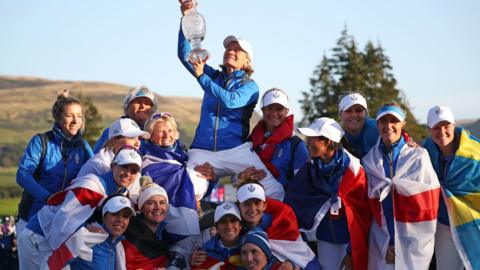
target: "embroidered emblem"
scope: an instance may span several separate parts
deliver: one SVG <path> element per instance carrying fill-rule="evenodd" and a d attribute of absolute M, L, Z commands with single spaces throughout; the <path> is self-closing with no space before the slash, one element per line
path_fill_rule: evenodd
<path fill-rule="evenodd" d="M 355 101 L 358 100 L 358 96 L 356 95 L 352 95 L 350 96 L 351 100 Z"/>
<path fill-rule="evenodd" d="M 143 90 L 138 91 L 140 92 L 136 92 L 138 93 L 134 96 L 137 97 L 145 96 L 145 92 L 144 94 Z"/>
<path fill-rule="evenodd" d="M 127 204 L 127 202 L 126 198 L 122 197 L 121 196 L 120 201 L 122 204 Z"/>
<path fill-rule="evenodd" d="M 439 115 L 443 114 L 443 109 L 441 107 L 437 107 L 435 111 L 436 114 Z"/>
<path fill-rule="evenodd" d="M 223 207 L 225 210 L 230 210 L 232 207 L 230 203 L 225 204 Z"/>
<path fill-rule="evenodd" d="M 137 157 L 137 155 L 135 151 L 131 151 L 130 153 L 130 157 L 134 159 L 138 158 Z"/>
<path fill-rule="evenodd" d="M 138 128 L 139 128 L 138 124 L 134 121 L 133 120 L 130 122 L 133 127 Z"/>
<path fill-rule="evenodd" d="M 279 98 L 280 96 L 280 92 L 278 91 L 273 91 L 272 94 L 274 98 Z"/>
<path fill-rule="evenodd" d="M 281 148 L 278 152 L 277 157 L 281 158 L 282 156 L 283 158 L 283 148 Z"/>
<path fill-rule="evenodd" d="M 252 185 L 249 185 L 248 189 L 250 192 L 254 192 L 255 191 L 255 187 L 252 183 Z"/>

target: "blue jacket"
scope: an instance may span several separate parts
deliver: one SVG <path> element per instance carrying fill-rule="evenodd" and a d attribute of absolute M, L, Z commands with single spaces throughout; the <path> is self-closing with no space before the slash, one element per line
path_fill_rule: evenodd
<path fill-rule="evenodd" d="M 223 70 L 216 70 L 209 65 L 205 65 L 203 73 L 197 80 L 204 92 L 199 123 L 192 143 L 191 148 L 198 148 L 213 151 L 227 150 L 238 146 L 246 141 L 250 130 L 249 122 L 254 108 L 259 98 L 259 89 L 257 84 L 253 80 L 249 79 L 246 73 L 242 70 L 236 70 L 232 74 L 228 74 Z M 188 55 L 192 48 L 180 28 L 178 44 L 178 56 L 181 62 L 193 76 L 193 69 L 191 65 L 188 61 Z"/>
<path fill-rule="evenodd" d="M 16 179 L 17 183 L 27 192 L 35 198 L 28 216 L 29 218 L 37 212 L 46 202 L 49 196 L 68 187 L 72 179 L 74 179 L 82 166 L 93 154 L 92 150 L 87 142 L 83 140 L 80 133 L 72 139 L 67 139 L 62 132 L 60 127 L 55 124 L 52 130 L 53 134 L 52 140 L 48 140 L 47 148 L 38 179 L 34 179 L 34 174 L 39 164 L 42 151 L 42 144 L 40 136 L 34 136 L 30 141 L 19 164 Z M 66 158 L 65 162 L 62 156 L 62 150 Z"/>
<path fill-rule="evenodd" d="M 379 147 L 382 147 L 383 153 L 383 164 L 385 172 L 386 177 L 392 178 L 395 174 L 396 169 L 399 155 L 401 150 L 406 143 L 404 138 L 405 137 L 401 136 L 399 141 L 392 145 L 391 149 L 386 149 L 386 148 L 381 140 L 380 141 Z M 386 198 L 382 202 L 382 206 L 384 213 L 388 231 L 391 236 L 394 236 L 394 224 L 393 201 L 391 191 Z M 390 237 L 389 245 L 394 245 L 395 237 Z M 390 170 L 394 173 L 391 176 Z"/>
<path fill-rule="evenodd" d="M 238 245 L 234 247 L 229 248 L 225 247 L 224 246 L 218 234 L 212 238 L 203 244 L 203 245 L 202 249 L 207 252 L 207 257 L 212 257 L 220 261 L 224 261 L 225 262 L 229 261 L 229 258 L 234 256 L 238 256 L 238 258 L 240 254 L 241 244 L 243 240 L 243 236 L 241 235 L 238 241 Z"/>
<path fill-rule="evenodd" d="M 287 177 L 290 165 L 294 173 L 302 168 L 306 164 L 309 159 L 309 153 L 307 148 L 304 142 L 300 141 L 296 147 L 295 151 L 293 155 L 293 161 L 292 159 L 291 148 L 292 146 L 290 140 L 285 140 L 280 143 L 276 145 L 273 156 L 271 161 L 277 169 L 280 174 L 280 176 L 276 179 L 285 187 L 289 179 Z"/>
<path fill-rule="evenodd" d="M 71 270 L 115 270 L 116 246 L 119 241 L 125 238 L 122 236 L 113 241 L 110 235 L 105 241 L 101 243 L 96 245 L 92 247 L 93 253 L 92 260 L 91 262 L 78 258 L 72 259 L 69 263 Z"/>
<path fill-rule="evenodd" d="M 96 154 L 102 149 L 106 141 L 108 141 L 108 139 L 109 127 L 105 128 L 101 135 L 97 140 L 95 144 L 93 149 L 93 153 Z"/>
<path fill-rule="evenodd" d="M 375 145 L 379 137 L 379 133 L 376 126 L 376 122 L 373 118 L 366 117 L 364 126 L 360 133 L 354 136 L 346 132 L 345 136 L 349 144 L 354 151 L 354 155 L 360 159 L 367 154 L 370 149 Z"/>

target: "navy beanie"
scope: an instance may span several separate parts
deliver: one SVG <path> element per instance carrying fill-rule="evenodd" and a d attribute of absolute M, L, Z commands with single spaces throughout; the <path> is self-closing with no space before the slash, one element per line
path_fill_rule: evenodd
<path fill-rule="evenodd" d="M 271 247 L 269 242 L 267 233 L 262 230 L 258 228 L 254 228 L 247 232 L 247 233 L 244 238 L 243 244 L 251 243 L 257 245 L 265 254 L 269 261 L 271 259 L 272 255 Z"/>

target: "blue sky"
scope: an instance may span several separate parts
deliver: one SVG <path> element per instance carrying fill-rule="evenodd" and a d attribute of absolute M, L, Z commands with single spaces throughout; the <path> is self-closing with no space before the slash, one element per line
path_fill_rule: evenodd
<path fill-rule="evenodd" d="M 301 91 L 309 90 L 309 79 L 324 54 L 331 55 L 331 51 L 345 24 L 362 49 L 368 40 L 381 43 L 390 59 L 399 88 L 404 92 L 416 118 L 424 123 L 428 108 L 436 104 L 445 104 L 452 108 L 457 119 L 479 118 L 480 82 L 480 1 L 470 0 L 447 1 L 443 0 L 409 0 L 395 1 L 365 0 L 317 1 L 200 0 L 199 10 L 207 20 L 207 35 L 203 44 L 212 54 L 209 64 L 216 66 L 221 63 L 223 52 L 222 40 L 226 35 L 234 34 L 249 40 L 254 47 L 254 77 L 263 92 L 275 86 L 288 91 L 295 113 L 300 114 Z M 133 86 L 144 84 L 159 94 L 167 96 L 202 96 L 202 90 L 179 62 L 176 55 L 177 37 L 181 14 L 177 0 L 147 0 L 143 1 L 115 0 L 46 0 L 40 1 L 0 0 L 0 75 L 36 76 L 57 80 L 79 80 L 112 82 Z"/>

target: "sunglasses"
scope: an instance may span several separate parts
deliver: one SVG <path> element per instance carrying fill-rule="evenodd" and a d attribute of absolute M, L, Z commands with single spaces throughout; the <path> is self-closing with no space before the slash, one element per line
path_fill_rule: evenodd
<path fill-rule="evenodd" d="M 151 116 L 151 120 L 157 119 L 161 118 L 166 117 L 173 119 L 174 119 L 173 115 L 169 112 L 159 112 L 161 113 L 156 113 Z"/>

